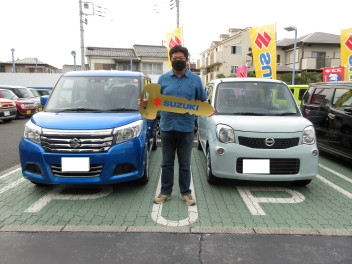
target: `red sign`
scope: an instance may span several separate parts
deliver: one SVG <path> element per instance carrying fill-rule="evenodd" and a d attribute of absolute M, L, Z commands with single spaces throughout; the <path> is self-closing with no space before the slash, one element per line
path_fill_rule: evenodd
<path fill-rule="evenodd" d="M 344 81 L 345 69 L 344 67 L 333 67 L 329 68 L 324 68 L 323 71 L 323 82 L 340 81 Z"/>

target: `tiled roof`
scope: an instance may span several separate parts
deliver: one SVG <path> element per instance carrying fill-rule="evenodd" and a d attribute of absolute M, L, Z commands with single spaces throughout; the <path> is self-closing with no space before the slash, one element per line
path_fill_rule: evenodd
<path fill-rule="evenodd" d="M 136 56 L 133 50 L 134 49 L 120 48 L 114 48 L 94 47 L 87 47 L 86 50 L 86 56 L 92 56 L 111 57 L 129 57 L 133 56 L 134 57 Z"/>
<path fill-rule="evenodd" d="M 168 54 L 167 49 L 165 46 L 161 46 L 143 45 L 139 45 L 135 44 L 137 45 L 133 45 L 133 47 L 137 57 L 145 57 L 164 58 L 168 58 Z"/>
<path fill-rule="evenodd" d="M 340 35 L 338 35 L 327 33 L 319 32 L 315 32 L 310 34 L 297 38 L 297 43 L 327 44 L 340 44 Z M 277 41 L 276 46 L 281 46 L 281 47 L 285 46 L 289 46 L 294 44 L 294 39 L 286 39 L 288 38 Z"/>

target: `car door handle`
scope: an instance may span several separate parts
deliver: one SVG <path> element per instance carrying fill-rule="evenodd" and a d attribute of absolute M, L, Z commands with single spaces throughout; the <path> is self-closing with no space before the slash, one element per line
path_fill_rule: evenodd
<path fill-rule="evenodd" d="M 331 119 L 334 119 L 335 117 L 335 115 L 331 113 L 328 113 L 328 117 Z"/>

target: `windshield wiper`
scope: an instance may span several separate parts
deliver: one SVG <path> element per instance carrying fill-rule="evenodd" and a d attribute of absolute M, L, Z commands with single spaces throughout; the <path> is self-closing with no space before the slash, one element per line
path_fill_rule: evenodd
<path fill-rule="evenodd" d="M 119 112 L 117 111 L 124 112 L 137 112 L 138 110 L 139 109 L 125 108 L 116 108 L 112 109 L 109 109 L 105 111 L 114 112 Z"/>
<path fill-rule="evenodd" d="M 232 114 L 239 115 L 249 115 L 258 116 L 262 116 L 264 115 L 260 113 L 248 112 L 236 112 Z"/>
<path fill-rule="evenodd" d="M 283 116 L 296 115 L 297 113 L 288 112 L 284 112 L 284 113 L 277 114 L 277 116 Z"/>
<path fill-rule="evenodd" d="M 85 108 L 67 108 L 69 109 L 64 109 L 57 112 L 97 112 L 101 113 L 99 112 L 105 112 L 99 109 Z"/>

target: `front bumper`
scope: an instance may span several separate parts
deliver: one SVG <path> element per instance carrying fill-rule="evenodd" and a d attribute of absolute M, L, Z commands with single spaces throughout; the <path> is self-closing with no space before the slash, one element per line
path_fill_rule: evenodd
<path fill-rule="evenodd" d="M 260 149 L 247 147 L 236 143 L 231 143 L 225 144 L 220 142 L 215 139 L 210 144 L 211 167 L 214 175 L 220 178 L 224 178 L 244 180 L 263 181 L 284 181 L 307 180 L 311 180 L 317 175 L 318 171 L 319 158 L 318 151 L 316 144 L 310 145 L 299 143 L 297 146 L 285 149 Z M 281 162 L 279 166 L 285 170 L 285 161 L 287 161 L 287 168 L 292 161 L 297 161 L 298 167 L 296 172 L 278 173 L 265 173 L 243 173 L 243 169 L 241 172 L 241 162 L 245 159 L 268 159 L 270 162 L 270 166 L 275 166 L 277 160 Z M 220 148 L 224 150 L 223 154 L 218 154 L 217 150 Z M 317 155 L 312 155 L 314 151 Z"/>
<path fill-rule="evenodd" d="M 140 179 L 143 175 L 146 157 L 146 149 L 144 141 L 141 137 L 113 146 L 105 153 L 81 153 L 77 154 L 67 153 L 45 153 L 42 147 L 22 137 L 19 147 L 22 170 L 24 177 L 33 182 L 48 184 L 110 184 Z M 91 176 L 88 172 L 86 175 L 83 173 L 58 173 L 62 176 L 58 176 L 54 171 L 61 167 L 61 157 L 88 157 L 90 162 L 90 169 L 103 168 L 99 171 L 98 176 Z"/>
<path fill-rule="evenodd" d="M 0 109 L 0 120 L 9 119 L 14 119 L 16 115 L 16 108 L 12 108 L 14 109 Z"/>

